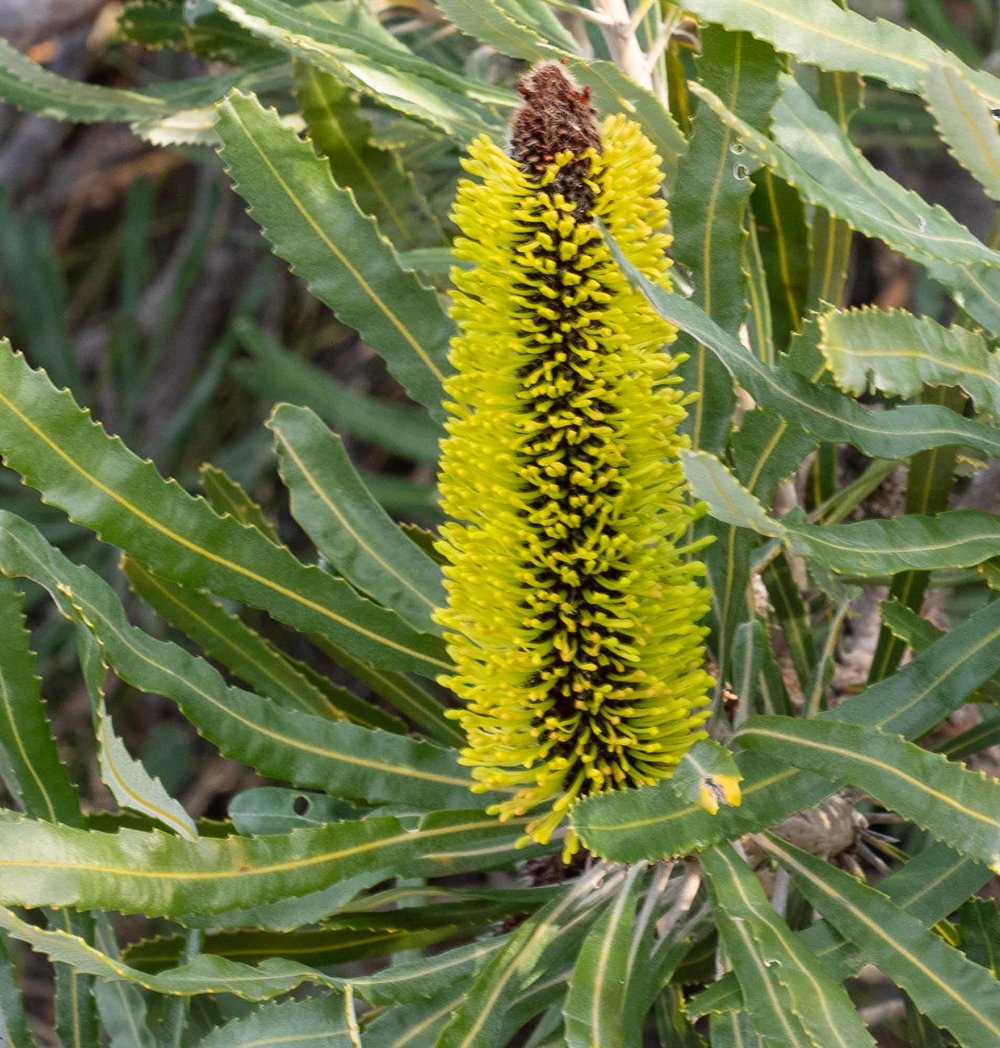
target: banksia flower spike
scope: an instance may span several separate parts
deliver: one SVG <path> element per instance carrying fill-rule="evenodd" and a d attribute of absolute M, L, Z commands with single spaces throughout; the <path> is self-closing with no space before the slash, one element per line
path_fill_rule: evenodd
<path fill-rule="evenodd" d="M 490 810 L 506 819 L 537 811 L 527 834 L 547 842 L 574 800 L 589 793 L 653 783 L 670 775 L 687 748 L 700 736 L 710 678 L 703 668 L 707 593 L 696 581 L 702 569 L 682 544 L 703 507 L 691 504 L 676 453 L 687 441 L 675 432 L 687 401 L 672 375 L 677 362 L 662 349 L 676 334 L 630 286 L 602 240 L 599 222 L 612 234 L 629 260 L 649 278 L 667 287 L 666 206 L 657 193 L 661 177 L 654 148 L 634 123 L 614 115 L 598 125 L 587 91 L 578 91 L 558 63 L 538 65 L 518 85 L 525 102 L 514 121 L 509 156 L 484 135 L 473 142 L 463 166 L 477 180 L 461 182 L 452 214 L 463 234 L 454 252 L 472 268 L 454 271 L 453 314 L 460 330 L 451 351 L 455 373 L 447 382 L 449 418 L 440 477 L 443 506 L 451 520 L 440 533 L 449 606 L 437 614 L 458 672 L 446 681 L 465 705 L 455 712 L 468 738 L 461 760 L 472 767 L 478 789 L 512 794 Z"/>

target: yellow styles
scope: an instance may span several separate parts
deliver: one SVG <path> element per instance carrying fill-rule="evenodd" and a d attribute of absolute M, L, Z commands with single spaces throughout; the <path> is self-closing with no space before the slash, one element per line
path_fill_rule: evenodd
<path fill-rule="evenodd" d="M 461 182 L 452 215 L 462 232 L 454 253 L 472 268 L 454 270 L 453 315 L 460 329 L 450 351 L 455 373 L 446 384 L 450 417 L 439 479 L 444 509 L 452 520 L 440 532 L 449 606 L 437 614 L 458 672 L 445 681 L 465 704 L 456 714 L 468 738 L 461 760 L 472 767 L 477 789 L 506 791 L 512 796 L 490 809 L 504 819 L 539 811 L 527 827 L 531 838 L 547 842 L 574 800 L 589 793 L 653 783 L 670 775 L 686 749 L 700 736 L 710 678 L 703 668 L 707 593 L 696 581 L 702 569 L 682 543 L 703 507 L 691 504 L 676 453 L 687 441 L 675 432 L 687 401 L 672 376 L 677 361 L 663 349 L 676 333 L 627 282 L 604 244 L 599 223 L 611 233 L 630 262 L 652 280 L 667 287 L 667 208 L 657 193 L 661 179 L 654 148 L 634 123 L 616 115 L 598 125 L 586 91 L 578 91 L 558 64 L 536 66 L 518 85 L 525 102 L 514 121 L 510 156 L 484 136 L 472 142 L 464 167 L 476 180 Z"/>

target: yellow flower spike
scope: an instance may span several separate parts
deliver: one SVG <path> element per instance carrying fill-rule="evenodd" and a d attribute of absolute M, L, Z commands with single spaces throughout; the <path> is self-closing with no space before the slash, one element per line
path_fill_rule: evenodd
<path fill-rule="evenodd" d="M 526 102 L 513 121 L 510 156 L 484 136 L 472 143 L 453 213 L 463 235 L 454 242 L 455 255 L 472 267 L 454 271 L 453 314 L 460 330 L 450 350 L 455 373 L 446 383 L 449 413 L 439 484 L 448 522 L 439 536 L 449 606 L 438 613 L 457 672 L 445 680 L 465 706 L 454 713 L 468 736 L 461 763 L 472 767 L 477 789 L 513 793 L 491 809 L 503 819 L 538 811 L 526 832 L 540 843 L 550 840 L 578 796 L 607 789 L 646 785 L 669 776 L 702 731 L 711 679 L 704 669 L 704 617 L 709 602 L 691 546 L 677 546 L 704 508 L 691 502 L 676 453 L 687 441 L 675 431 L 691 398 L 676 387 L 675 362 L 663 349 L 676 335 L 620 273 L 600 235 L 598 222 L 610 231 L 626 256 L 651 280 L 668 287 L 666 205 L 657 194 L 661 179 L 655 149 L 635 124 L 618 115 L 598 124 L 586 91 L 577 90 L 558 63 L 532 69 L 518 87 Z M 563 843 L 567 859 L 578 845 L 570 832 Z"/>

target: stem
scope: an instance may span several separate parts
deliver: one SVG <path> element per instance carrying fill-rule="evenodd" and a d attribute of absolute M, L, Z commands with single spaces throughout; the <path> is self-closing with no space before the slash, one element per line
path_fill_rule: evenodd
<path fill-rule="evenodd" d="M 651 90 L 652 83 L 646 57 L 639 45 L 635 33 L 631 28 L 632 17 L 624 0 L 593 0 L 595 10 L 602 12 L 607 20 L 607 24 L 602 27 L 602 32 L 615 62 L 624 73 L 641 86 Z"/>

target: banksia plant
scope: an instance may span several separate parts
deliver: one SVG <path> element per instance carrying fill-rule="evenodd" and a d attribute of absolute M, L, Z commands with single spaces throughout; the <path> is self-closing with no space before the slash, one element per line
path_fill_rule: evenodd
<path fill-rule="evenodd" d="M 447 681 L 465 705 L 456 713 L 468 737 L 462 760 L 472 767 L 477 789 L 512 793 L 490 810 L 505 819 L 539 810 L 527 827 L 531 838 L 548 842 L 573 800 L 587 794 L 652 783 L 669 776 L 707 717 L 702 618 L 709 602 L 687 536 L 702 507 L 691 500 L 676 456 L 686 439 L 677 433 L 688 399 L 678 387 L 674 359 L 663 349 L 676 334 L 630 286 L 603 241 L 602 224 L 641 273 L 662 286 L 668 286 L 666 206 L 658 193 L 661 177 L 654 148 L 633 122 L 616 115 L 599 124 L 586 91 L 579 91 L 557 63 L 538 65 L 518 85 L 525 104 L 514 119 L 509 156 L 485 135 L 472 142 L 465 168 L 477 180 L 461 182 L 452 216 L 462 231 L 454 253 L 472 268 L 454 272 L 453 313 L 460 330 L 451 347 L 455 374 L 447 383 L 450 416 L 439 478 L 444 509 L 451 519 L 440 532 L 449 606 L 439 613 L 458 672 Z"/>

